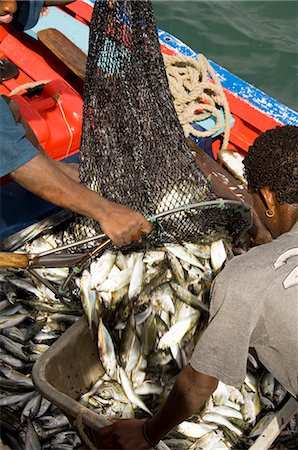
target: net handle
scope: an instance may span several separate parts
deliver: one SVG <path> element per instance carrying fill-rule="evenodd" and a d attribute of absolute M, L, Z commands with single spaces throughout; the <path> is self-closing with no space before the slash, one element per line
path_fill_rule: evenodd
<path fill-rule="evenodd" d="M 175 208 L 147 217 L 147 220 L 152 223 L 156 222 L 160 218 L 179 212 L 184 212 L 188 213 L 194 209 L 208 209 L 215 208 L 224 209 L 229 206 L 233 206 L 238 209 L 244 219 L 245 218 L 247 221 L 247 213 L 250 213 L 250 222 L 251 220 L 251 207 L 245 203 L 241 201 L 233 200 L 226 200 L 222 198 L 214 200 L 183 205 L 179 207 Z"/>

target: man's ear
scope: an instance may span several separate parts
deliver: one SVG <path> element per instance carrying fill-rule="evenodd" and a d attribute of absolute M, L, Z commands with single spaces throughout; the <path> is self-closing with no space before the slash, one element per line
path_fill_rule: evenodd
<path fill-rule="evenodd" d="M 275 194 L 267 187 L 263 187 L 259 189 L 262 196 L 262 199 L 267 209 L 268 210 L 273 211 L 275 210 L 277 201 L 276 198 Z"/>

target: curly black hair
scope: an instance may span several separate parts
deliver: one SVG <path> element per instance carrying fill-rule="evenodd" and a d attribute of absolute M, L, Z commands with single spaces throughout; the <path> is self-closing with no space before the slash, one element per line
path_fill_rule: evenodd
<path fill-rule="evenodd" d="M 248 182 L 248 188 L 251 193 L 258 192 L 260 188 L 267 187 L 275 194 L 278 202 L 291 204 L 298 203 L 298 127 L 287 125 L 285 126 L 277 126 L 276 128 L 268 130 L 255 139 L 254 143 L 250 147 L 243 161 L 244 167 L 244 172 Z"/>

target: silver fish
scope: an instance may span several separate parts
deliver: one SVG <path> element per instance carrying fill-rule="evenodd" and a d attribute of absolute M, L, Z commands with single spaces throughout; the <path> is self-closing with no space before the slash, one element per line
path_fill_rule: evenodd
<path fill-rule="evenodd" d="M 224 405 L 222 406 L 217 406 L 213 407 L 212 411 L 210 412 L 219 414 L 225 417 L 239 419 L 239 420 L 243 420 L 243 416 L 242 416 L 241 412 L 240 412 L 228 406 Z"/>
<path fill-rule="evenodd" d="M 179 343 L 187 332 L 193 325 L 195 320 L 197 319 L 197 315 L 190 315 L 184 319 L 175 323 L 162 337 L 159 342 L 158 347 L 158 348 L 163 349 L 167 348 L 176 343 Z"/>
<path fill-rule="evenodd" d="M 178 425 L 177 430 L 182 434 L 185 436 L 193 438 L 199 438 L 204 435 L 218 428 L 217 425 L 206 424 L 200 423 L 195 423 L 187 421 L 183 421 Z"/>
<path fill-rule="evenodd" d="M 91 289 L 96 288 L 104 282 L 108 276 L 110 272 L 116 261 L 117 255 L 109 251 L 105 251 L 101 257 L 92 263 L 90 268 L 91 274 Z"/>
<path fill-rule="evenodd" d="M 41 450 L 41 446 L 38 435 L 37 434 L 30 420 L 28 420 L 28 424 L 27 429 L 25 443 L 25 450 Z"/>
<path fill-rule="evenodd" d="M 0 346 L 5 349 L 14 356 L 22 360 L 27 361 L 28 361 L 28 356 L 23 350 L 23 345 L 15 342 L 9 338 L 2 335 L 0 335 Z"/>
<path fill-rule="evenodd" d="M 183 244 L 187 249 L 188 250 L 198 258 L 209 259 L 211 254 L 211 249 L 209 245 L 203 244 L 192 243 L 188 242 L 184 242 Z"/>
<path fill-rule="evenodd" d="M 169 283 L 163 283 L 155 289 L 154 290 L 150 295 L 150 302 L 153 306 L 155 310 L 162 310 L 169 313 L 174 314 L 175 310 L 174 301 L 174 297 L 173 292 Z"/>
<path fill-rule="evenodd" d="M 163 388 L 158 384 L 154 383 L 147 381 L 149 382 L 144 382 L 143 384 L 134 389 L 135 394 L 140 395 L 152 395 L 152 394 L 156 395 L 160 395 L 163 390 Z"/>
<path fill-rule="evenodd" d="M 202 418 L 205 422 L 209 422 L 226 427 L 238 436 L 242 436 L 243 432 L 224 417 L 222 415 L 215 413 L 206 413 Z"/>
<path fill-rule="evenodd" d="M 262 393 L 272 401 L 273 400 L 274 392 L 275 380 L 273 376 L 268 372 L 263 376 L 261 384 Z"/>
<path fill-rule="evenodd" d="M 30 399 L 29 400 L 26 404 L 22 412 L 22 419 L 30 417 L 32 419 L 34 419 L 37 415 L 40 407 L 41 401 L 41 396 L 38 394 L 35 395 L 35 396 Z"/>
<path fill-rule="evenodd" d="M 12 405 L 25 401 L 29 400 L 31 397 L 35 395 L 35 392 L 32 392 L 31 390 L 31 392 L 13 395 L 9 395 L 1 398 L 0 401 L 0 406 L 7 406 Z"/>
<path fill-rule="evenodd" d="M 244 402 L 242 406 L 241 405 L 241 410 L 244 420 L 248 421 L 250 423 L 255 423 L 256 418 L 256 414 L 254 404 L 252 399 L 250 395 L 246 392 L 245 388 L 242 387 L 241 392 L 243 396 Z"/>
<path fill-rule="evenodd" d="M 182 301 L 186 303 L 194 308 L 198 310 L 203 310 L 209 313 L 209 309 L 201 300 L 186 289 L 181 286 L 177 284 L 172 282 L 171 286 L 176 296 Z"/>
<path fill-rule="evenodd" d="M 217 272 L 221 269 L 223 265 L 226 260 L 227 256 L 223 241 L 219 240 L 211 243 L 211 263 L 214 271 Z"/>
<path fill-rule="evenodd" d="M 167 256 L 170 264 L 170 266 L 176 280 L 179 285 L 184 286 L 185 284 L 185 278 L 184 271 L 178 259 L 175 255 L 170 252 L 169 251 Z"/>
<path fill-rule="evenodd" d="M 120 270 L 123 270 L 127 268 L 127 261 L 125 257 L 121 251 L 118 251 L 116 258 L 116 259 L 115 263 Z"/>
<path fill-rule="evenodd" d="M 107 373 L 110 377 L 113 377 L 117 365 L 115 352 L 113 342 L 111 337 L 107 329 L 100 318 L 98 328 L 98 348 L 101 361 L 104 368 Z"/>
<path fill-rule="evenodd" d="M 96 291 L 93 289 L 91 289 L 91 277 L 90 273 L 85 269 L 81 278 L 81 297 L 82 303 L 88 323 L 89 328 L 93 336 L 97 326 L 96 303 Z"/>
<path fill-rule="evenodd" d="M 152 314 L 152 316 L 148 318 L 143 328 L 143 330 L 141 336 L 141 351 L 144 356 L 148 356 L 151 352 L 155 343 L 156 338 L 157 334 L 156 321 L 155 317 Z"/>
<path fill-rule="evenodd" d="M 136 255 L 136 257 L 135 264 L 132 273 L 128 291 L 128 297 L 130 301 L 131 301 L 139 295 L 142 289 L 144 272 L 144 268 L 143 255 L 144 254 L 140 253 Z"/>
<path fill-rule="evenodd" d="M 132 272 L 132 268 L 128 268 L 118 272 L 115 275 L 115 271 L 110 273 L 109 277 L 101 284 L 96 287 L 100 291 L 114 292 L 115 291 L 129 285 L 131 277 Z"/>
<path fill-rule="evenodd" d="M 64 414 L 59 414 L 54 417 L 50 416 L 44 416 L 39 419 L 42 423 L 42 426 L 46 429 L 50 429 L 61 428 L 69 425 L 69 422 L 67 418 Z"/>
<path fill-rule="evenodd" d="M 133 405 L 137 406 L 146 412 L 150 415 L 153 415 L 143 402 L 134 392 L 130 381 L 122 367 L 119 368 L 119 372 L 121 383 L 121 384 L 126 395 L 129 400 Z"/>
<path fill-rule="evenodd" d="M 48 410 L 51 405 L 51 402 L 46 399 L 47 398 L 42 397 L 41 400 L 40 407 L 38 412 L 36 416 L 36 418 L 42 417 Z"/>
<path fill-rule="evenodd" d="M 2 330 L 6 328 L 8 328 L 19 325 L 21 323 L 27 318 L 27 315 L 25 314 L 15 314 L 11 316 L 3 316 L 0 320 L 0 330 Z"/>
<path fill-rule="evenodd" d="M 41 292 L 35 287 L 31 280 L 22 279 L 18 278 L 11 278 L 9 279 L 10 283 L 11 283 L 18 288 L 23 290 L 29 292 L 33 293 L 36 297 L 41 298 L 43 297 Z"/>
<path fill-rule="evenodd" d="M 168 250 L 167 251 L 171 253 L 181 260 L 182 260 L 188 263 L 193 266 L 198 267 L 204 271 L 204 265 L 199 261 L 197 257 L 196 257 L 189 251 L 186 248 L 179 245 L 171 244 L 173 245 L 167 245 L 164 247 Z"/>
<path fill-rule="evenodd" d="M 26 376 L 10 367 L 5 365 L 0 365 L 0 370 L 3 375 L 7 378 L 18 383 L 23 383 L 21 384 L 26 385 L 33 388 L 33 383 L 31 378 L 27 376 Z"/>

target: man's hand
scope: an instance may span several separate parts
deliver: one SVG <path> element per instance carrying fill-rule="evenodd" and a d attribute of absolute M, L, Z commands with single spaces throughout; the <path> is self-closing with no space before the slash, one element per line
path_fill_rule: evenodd
<path fill-rule="evenodd" d="M 122 420 L 108 419 L 114 422 L 112 425 L 103 428 L 97 432 L 97 447 L 103 449 L 113 449 L 140 450 L 147 449 L 151 448 L 144 438 L 142 430 L 143 424 L 143 420 L 131 419 L 124 419 Z"/>
<path fill-rule="evenodd" d="M 112 241 L 117 246 L 129 245 L 132 241 L 137 241 L 141 240 L 142 236 L 152 231 L 152 225 L 145 219 L 143 215 L 125 206 L 111 202 L 102 198 L 102 208 L 99 214 L 98 220 L 102 230 Z"/>
<path fill-rule="evenodd" d="M 115 449 L 138 450 L 151 448 L 148 442 L 159 442 L 168 432 L 181 422 L 191 416 L 209 397 L 216 388 L 218 383 L 217 379 L 211 376 L 195 371 L 189 364 L 179 374 L 174 386 L 165 402 L 160 408 L 155 415 L 146 422 L 146 433 L 143 433 L 143 421 L 134 419 L 122 420 L 109 419 L 114 424 L 104 428 L 97 432 L 97 447 L 103 449 Z M 148 441 L 145 438 L 147 434 Z"/>

